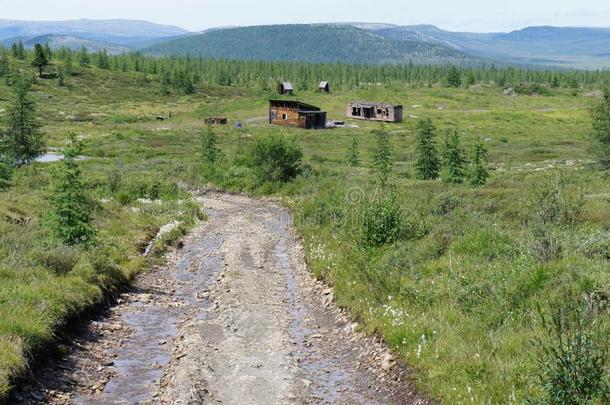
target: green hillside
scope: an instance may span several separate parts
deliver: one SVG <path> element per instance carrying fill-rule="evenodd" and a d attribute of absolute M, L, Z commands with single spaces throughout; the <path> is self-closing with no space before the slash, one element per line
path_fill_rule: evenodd
<path fill-rule="evenodd" d="M 349 26 L 327 25 L 276 25 L 236 28 L 212 31 L 201 34 L 179 38 L 145 48 L 144 53 L 154 55 L 188 55 L 218 58 L 278 61 L 340 62 L 353 63 L 385 64 L 409 62 L 431 64 L 454 63 L 462 64 L 475 62 L 475 59 L 462 52 L 441 45 L 419 41 L 397 41 L 385 38 L 369 31 Z"/>

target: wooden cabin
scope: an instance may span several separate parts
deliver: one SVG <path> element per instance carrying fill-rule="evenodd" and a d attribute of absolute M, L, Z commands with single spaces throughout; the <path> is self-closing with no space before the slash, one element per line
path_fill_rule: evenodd
<path fill-rule="evenodd" d="M 270 100 L 269 115 L 269 123 L 275 125 L 279 125 L 303 128 L 306 129 L 321 129 L 326 127 L 327 113 L 323 111 L 319 108 L 297 100 Z"/>
<path fill-rule="evenodd" d="M 330 85 L 328 82 L 324 81 L 321 81 L 319 85 L 319 92 L 324 93 L 330 93 L 331 91 Z"/>
<path fill-rule="evenodd" d="M 278 89 L 278 93 L 282 95 L 291 94 L 293 94 L 294 89 L 291 83 L 289 82 L 281 82 Z"/>
<path fill-rule="evenodd" d="M 348 103 L 346 115 L 350 118 L 374 121 L 387 122 L 401 122 L 403 118 L 403 105 L 396 105 L 380 103 Z"/>
<path fill-rule="evenodd" d="M 209 117 L 211 118 L 207 118 L 204 120 L 205 124 L 210 125 L 227 125 L 228 120 L 227 119 L 226 117 Z"/>

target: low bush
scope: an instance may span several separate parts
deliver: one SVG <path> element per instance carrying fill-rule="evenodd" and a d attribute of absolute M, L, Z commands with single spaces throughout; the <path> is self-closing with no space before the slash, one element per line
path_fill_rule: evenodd
<path fill-rule="evenodd" d="M 272 133 L 257 139 L 252 145 L 248 153 L 247 164 L 254 171 L 257 176 L 260 183 L 271 182 L 288 182 L 294 179 L 301 171 L 303 153 L 295 138 L 285 136 L 281 134 Z"/>
<path fill-rule="evenodd" d="M 403 237 L 405 222 L 401 206 L 398 204 L 394 195 L 386 197 L 375 197 L 364 204 L 361 210 L 360 237 L 359 235 L 360 244 L 365 247 L 378 247 L 395 242 Z"/>
<path fill-rule="evenodd" d="M 609 342 L 607 331 L 603 330 L 594 315 L 581 308 L 575 309 L 565 302 L 560 305 L 553 305 L 550 316 L 542 316 L 544 335 L 537 339 L 540 354 L 539 363 L 540 367 L 539 375 L 545 394 L 544 402 L 551 404 L 574 405 L 604 403 L 610 402 L 610 382 L 607 378 Z"/>

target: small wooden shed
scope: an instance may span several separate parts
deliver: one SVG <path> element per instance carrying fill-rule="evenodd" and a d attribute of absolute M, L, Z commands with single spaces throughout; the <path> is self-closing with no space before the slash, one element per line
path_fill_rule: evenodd
<path fill-rule="evenodd" d="M 331 91 L 330 84 L 326 81 L 321 81 L 319 85 L 319 92 L 324 93 L 330 93 Z"/>
<path fill-rule="evenodd" d="M 269 124 L 296 127 L 307 129 L 321 129 L 326 127 L 327 113 L 323 111 L 319 108 L 309 104 L 296 100 L 270 100 L 269 115 Z"/>
<path fill-rule="evenodd" d="M 291 83 L 289 82 L 281 82 L 279 86 L 278 93 L 282 95 L 291 94 L 293 94 L 294 89 Z"/>
<path fill-rule="evenodd" d="M 210 125 L 226 125 L 228 121 L 226 117 L 209 117 L 211 118 L 207 118 L 204 120 L 205 124 Z"/>
<path fill-rule="evenodd" d="M 347 117 L 357 119 L 373 121 L 390 122 L 400 122 L 403 118 L 403 105 L 397 105 L 382 103 L 359 102 L 359 103 L 348 103 L 346 113 Z"/>

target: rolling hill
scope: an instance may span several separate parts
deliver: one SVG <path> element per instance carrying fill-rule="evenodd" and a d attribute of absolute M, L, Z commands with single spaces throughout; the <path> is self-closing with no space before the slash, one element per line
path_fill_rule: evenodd
<path fill-rule="evenodd" d="M 462 51 L 431 42 L 411 40 L 397 40 L 385 37 L 369 30 L 347 25 L 316 24 L 314 25 L 284 25 L 260 26 L 215 30 L 175 39 L 144 48 L 143 53 L 154 55 L 188 55 L 218 58 L 281 61 L 336 62 L 381 64 L 386 63 L 419 63 L 432 64 L 451 63 L 466 64 L 478 61 Z"/>
<path fill-rule="evenodd" d="M 90 40 L 74 36 L 49 34 L 28 39 L 24 43 L 25 47 L 32 48 L 37 43 L 48 43 L 51 49 L 58 49 L 64 47 L 74 50 L 78 50 L 83 47 L 92 52 L 96 52 L 100 50 L 105 49 L 108 53 L 113 54 L 127 53 L 133 50 L 126 46 L 100 41 Z"/>
<path fill-rule="evenodd" d="M 71 36 L 93 41 L 99 41 L 133 47 L 139 44 L 156 40 L 188 34 L 186 30 L 175 26 L 161 25 L 145 21 L 125 20 L 120 19 L 112 20 L 92 20 L 86 19 L 67 21 L 26 21 L 4 20 L 0 19 L 0 40 L 6 40 L 12 38 L 32 38 L 47 35 Z"/>
<path fill-rule="evenodd" d="M 481 57 L 514 63 L 555 65 L 578 68 L 597 68 L 610 67 L 610 29 L 602 28 L 554 27 L 545 26 L 537 27 L 529 27 L 508 33 L 473 33 L 445 31 L 430 25 L 417 25 L 415 26 L 394 26 L 377 28 L 373 26 L 368 30 L 388 39 L 402 41 L 418 41 L 440 45 Z"/>

